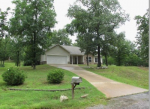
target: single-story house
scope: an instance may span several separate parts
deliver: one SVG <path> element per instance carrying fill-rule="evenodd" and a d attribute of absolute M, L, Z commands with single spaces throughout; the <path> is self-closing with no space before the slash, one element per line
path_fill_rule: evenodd
<path fill-rule="evenodd" d="M 54 45 L 52 46 L 47 50 L 46 50 L 44 55 L 41 55 L 41 59 L 40 60 L 41 64 L 86 64 L 87 62 L 87 56 L 83 53 L 85 52 L 81 52 L 79 47 L 74 46 L 58 45 Z M 89 64 L 95 64 L 99 61 L 98 60 L 97 56 L 94 56 L 90 54 L 88 57 Z M 102 58 L 101 61 L 102 63 Z"/>

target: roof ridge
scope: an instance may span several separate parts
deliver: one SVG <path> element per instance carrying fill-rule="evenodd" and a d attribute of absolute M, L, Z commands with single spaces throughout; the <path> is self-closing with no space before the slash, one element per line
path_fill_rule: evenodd
<path fill-rule="evenodd" d="M 77 47 L 79 48 L 81 47 L 69 45 L 60 45 L 63 46 L 73 47 Z"/>

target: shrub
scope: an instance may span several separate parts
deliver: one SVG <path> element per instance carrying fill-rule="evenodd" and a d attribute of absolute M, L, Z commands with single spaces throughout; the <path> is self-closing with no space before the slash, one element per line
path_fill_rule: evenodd
<path fill-rule="evenodd" d="M 61 83 L 62 79 L 63 81 L 64 76 L 64 72 L 62 70 L 58 69 L 54 70 L 50 71 L 50 72 L 47 77 L 48 82 L 51 83 Z"/>
<path fill-rule="evenodd" d="M 19 85 L 23 84 L 25 80 L 25 76 L 22 71 L 21 71 L 18 69 L 12 68 L 12 67 L 6 71 L 2 74 L 3 80 L 9 85 L 13 85 L 11 86 L 15 85 Z"/>

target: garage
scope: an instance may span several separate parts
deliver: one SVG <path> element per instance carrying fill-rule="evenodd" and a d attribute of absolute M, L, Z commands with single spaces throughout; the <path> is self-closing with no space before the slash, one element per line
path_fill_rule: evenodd
<path fill-rule="evenodd" d="M 56 56 L 52 55 L 48 55 L 47 58 L 47 64 L 67 64 L 67 56 L 58 56 L 54 55 Z"/>

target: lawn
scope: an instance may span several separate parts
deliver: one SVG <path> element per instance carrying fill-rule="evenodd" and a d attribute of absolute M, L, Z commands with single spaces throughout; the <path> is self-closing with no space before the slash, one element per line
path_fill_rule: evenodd
<path fill-rule="evenodd" d="M 71 108 L 75 109 L 84 108 L 98 104 L 107 104 L 107 101 L 104 94 L 103 94 L 99 91 L 93 86 L 85 80 L 83 78 L 83 82 L 78 86 L 76 87 L 85 87 L 85 89 L 76 89 L 75 92 L 75 97 L 73 100 L 72 97 L 71 90 L 65 91 L 58 91 L 54 92 L 46 91 L 16 91 L 8 90 L 8 88 L 30 89 L 57 89 L 70 89 L 71 87 L 71 80 L 72 76 L 77 76 L 71 72 L 64 70 L 65 74 L 64 80 L 63 80 L 61 84 L 49 84 L 47 81 L 47 75 L 49 71 L 57 68 L 47 65 L 41 65 L 37 66 L 36 70 L 33 70 L 32 67 L 28 66 L 25 67 L 23 66 L 20 67 L 20 70 L 23 70 L 27 77 L 23 85 L 17 86 L 8 86 L 3 80 L 1 75 L 2 75 L 4 71 L 8 70 L 9 67 L 14 67 L 14 63 L 12 62 L 6 62 L 5 67 L 0 67 L 0 109 L 33 109 L 37 108 L 44 109 L 52 109 L 57 108 L 55 109 L 67 108 Z M 63 95 L 68 96 L 69 100 L 64 102 L 60 102 L 60 96 Z M 85 94 L 89 94 L 87 98 L 81 98 L 80 96 L 84 95 Z"/>
<path fill-rule="evenodd" d="M 78 65 L 89 71 L 93 72 L 97 74 L 111 79 L 116 81 L 128 84 L 139 87 L 147 89 L 149 88 L 149 86 L 148 82 L 149 84 L 148 80 L 149 81 L 148 76 L 149 72 L 148 74 L 148 68 L 144 67 L 130 66 L 117 66 L 111 65 L 113 66 L 108 66 L 108 69 L 98 69 L 97 70 L 96 65 L 89 65 L 91 66 L 90 68 L 86 67 L 84 66 L 86 65 Z"/>

